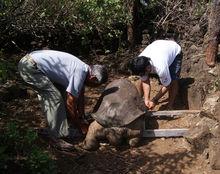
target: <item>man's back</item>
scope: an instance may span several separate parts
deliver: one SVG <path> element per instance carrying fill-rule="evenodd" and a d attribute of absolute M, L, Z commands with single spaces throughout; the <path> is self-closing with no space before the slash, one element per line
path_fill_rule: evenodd
<path fill-rule="evenodd" d="M 156 73 L 159 77 L 161 82 L 164 86 L 166 86 L 171 83 L 171 78 L 169 70 L 169 67 L 173 62 L 177 55 L 181 53 L 181 48 L 175 41 L 169 40 L 156 40 L 145 48 L 144 51 L 138 56 L 144 56 L 150 58 L 151 61 L 150 62 L 153 68 L 152 67 L 152 71 Z"/>
<path fill-rule="evenodd" d="M 30 55 L 37 64 L 37 67 L 52 81 L 61 85 L 65 87 L 67 91 L 71 93 L 76 96 L 78 96 L 78 94 L 81 89 L 87 74 L 89 70 L 89 66 L 76 57 L 68 53 L 63 52 L 59 51 L 49 50 L 38 50 L 40 51 L 35 51 L 30 53 Z"/>
<path fill-rule="evenodd" d="M 181 48 L 175 41 L 169 40 L 156 40 L 146 47 L 142 53 L 138 56 L 143 56 L 148 57 L 152 60 L 153 64 L 158 65 L 162 63 L 167 63 L 169 67 L 170 66 L 177 55 L 180 54 L 181 50 Z"/>

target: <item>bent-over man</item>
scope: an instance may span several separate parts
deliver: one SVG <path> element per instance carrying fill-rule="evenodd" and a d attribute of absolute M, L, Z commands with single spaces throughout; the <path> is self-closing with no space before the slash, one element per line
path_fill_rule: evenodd
<path fill-rule="evenodd" d="M 18 66 L 18 69 L 22 78 L 35 89 L 38 93 L 38 97 L 41 102 L 42 108 L 46 116 L 49 127 L 49 132 L 51 136 L 56 138 L 65 137 L 74 137 L 77 133 L 86 132 L 88 125 L 84 123 L 82 118 L 85 114 L 84 107 L 84 91 L 85 85 L 95 86 L 94 87 L 106 82 L 108 78 L 107 71 L 104 66 L 100 65 L 88 65 L 73 55 L 64 52 L 52 50 L 38 50 L 40 51 L 35 51 L 28 54 L 21 59 Z M 72 125 L 74 129 L 71 129 L 71 125 Z M 64 96 L 62 88 L 64 90 Z"/>
<path fill-rule="evenodd" d="M 171 40 L 156 40 L 146 47 L 140 55 L 129 62 L 129 68 L 133 74 L 141 76 L 143 92 L 144 92 L 144 97 L 145 105 L 150 109 L 154 108 L 157 103 L 162 96 L 169 90 L 169 98 L 167 106 L 168 110 L 173 108 L 174 101 L 176 96 L 178 92 L 178 81 L 180 77 L 180 74 L 182 59 L 181 47 L 175 41 Z M 156 95 L 151 99 L 150 96 L 151 87 L 150 84 L 150 74 L 155 74 L 159 77 L 162 87 Z"/>

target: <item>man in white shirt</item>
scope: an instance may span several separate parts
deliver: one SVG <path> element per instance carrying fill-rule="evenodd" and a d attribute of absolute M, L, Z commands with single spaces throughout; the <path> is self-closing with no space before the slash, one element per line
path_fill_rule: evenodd
<path fill-rule="evenodd" d="M 182 59 L 181 47 L 174 41 L 170 40 L 156 40 L 146 47 L 140 55 L 136 58 L 132 59 L 129 63 L 129 67 L 133 74 L 141 76 L 145 105 L 150 109 L 154 108 L 160 98 L 169 90 L 169 99 L 167 109 L 172 109 L 173 107 L 174 101 L 178 91 L 178 79 L 180 78 L 180 74 Z M 151 100 L 150 95 L 151 88 L 149 74 L 154 74 L 158 75 L 161 83 L 162 87 L 156 95 Z"/>
<path fill-rule="evenodd" d="M 78 130 L 78 132 L 86 133 L 88 126 L 84 123 L 82 118 L 85 114 L 84 107 L 84 91 L 85 85 L 95 86 L 94 87 L 106 82 L 108 78 L 107 71 L 104 66 L 100 65 L 88 65 L 76 57 L 68 53 L 52 50 L 38 50 L 40 51 L 35 51 L 28 54 L 20 60 L 18 67 L 21 77 L 38 92 L 38 97 L 41 102 L 43 111 L 46 116 L 49 128 L 49 134 L 56 139 L 63 137 L 72 137 L 76 136 L 76 131 L 72 130 Z M 75 128 L 71 129 L 71 125 Z"/>

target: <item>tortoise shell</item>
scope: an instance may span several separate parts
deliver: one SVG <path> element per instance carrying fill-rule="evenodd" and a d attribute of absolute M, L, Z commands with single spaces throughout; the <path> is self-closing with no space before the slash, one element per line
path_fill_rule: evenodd
<path fill-rule="evenodd" d="M 125 79 L 117 79 L 108 84 L 105 89 L 98 101 L 92 114 L 92 117 L 100 124 L 105 127 L 122 127 L 127 125 L 136 119 L 144 114 L 144 102 L 137 89 L 134 84 L 132 84 L 129 80 Z"/>

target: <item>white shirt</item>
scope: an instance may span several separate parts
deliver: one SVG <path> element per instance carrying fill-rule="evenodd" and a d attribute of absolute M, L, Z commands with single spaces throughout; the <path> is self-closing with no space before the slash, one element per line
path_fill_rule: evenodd
<path fill-rule="evenodd" d="M 171 40 L 156 40 L 146 47 L 143 51 L 139 56 L 143 56 L 147 57 L 151 59 L 151 64 L 156 73 L 159 77 L 162 84 L 162 85 L 167 86 L 171 83 L 171 78 L 169 70 L 169 67 L 173 62 L 175 58 L 181 51 L 181 47 L 175 42 Z M 144 78 L 145 77 L 141 78 L 144 79 Z"/>
<path fill-rule="evenodd" d="M 71 54 L 59 51 L 49 50 L 42 50 L 38 51 L 35 51 L 30 53 L 30 55 L 37 64 L 37 66 L 51 81 L 59 84 L 65 87 L 67 92 L 68 92 L 77 97 L 78 97 L 83 85 L 89 70 L 89 66 L 79 59 Z"/>

